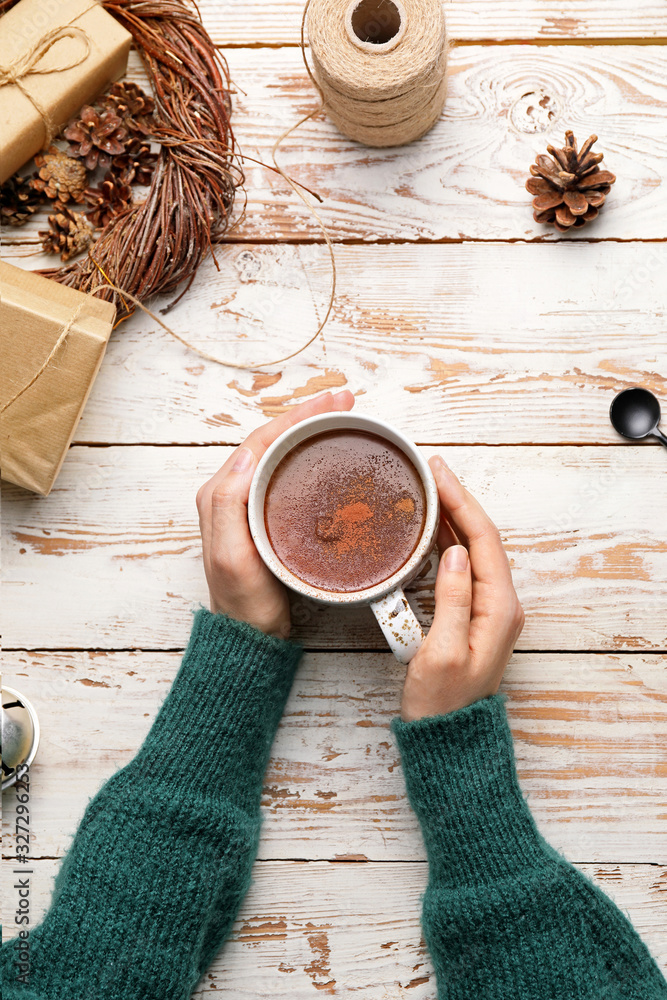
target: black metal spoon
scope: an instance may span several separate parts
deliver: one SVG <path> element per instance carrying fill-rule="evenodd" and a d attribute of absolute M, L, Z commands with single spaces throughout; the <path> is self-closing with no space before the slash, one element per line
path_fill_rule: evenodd
<path fill-rule="evenodd" d="M 660 403 L 654 394 L 647 390 L 639 387 L 623 390 L 614 399 L 610 408 L 610 420 L 616 431 L 625 437 L 636 440 L 650 436 L 654 437 L 667 447 L 667 438 L 658 427 L 661 417 Z"/>

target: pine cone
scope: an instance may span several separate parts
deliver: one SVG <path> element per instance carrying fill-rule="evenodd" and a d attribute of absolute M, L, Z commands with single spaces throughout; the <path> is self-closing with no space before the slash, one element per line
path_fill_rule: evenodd
<path fill-rule="evenodd" d="M 86 192 L 86 199 L 92 210 L 86 212 L 86 217 L 98 227 L 102 228 L 113 218 L 130 207 L 132 203 L 132 195 L 131 188 L 108 171 L 98 188 L 89 188 Z"/>
<path fill-rule="evenodd" d="M 137 84 L 128 82 L 120 82 L 113 85 L 109 94 L 104 97 L 100 103 L 103 108 L 111 111 L 119 117 L 130 135 L 145 137 L 151 130 L 151 124 L 149 120 L 153 113 L 155 105 L 153 98 L 146 94 Z"/>
<path fill-rule="evenodd" d="M 48 253 L 59 253 L 63 262 L 83 251 L 88 249 L 91 244 L 93 235 L 93 228 L 83 214 L 73 212 L 64 207 L 61 211 L 48 217 L 50 230 L 38 232 L 42 240 L 42 249 Z"/>
<path fill-rule="evenodd" d="M 38 168 L 38 174 L 31 178 L 30 183 L 34 190 L 43 193 L 48 199 L 55 200 L 62 204 L 67 203 L 71 197 L 75 202 L 81 202 L 87 183 L 87 173 L 85 167 L 75 159 L 71 158 L 55 146 L 51 146 L 46 154 L 39 153 L 35 157 L 35 163 Z"/>
<path fill-rule="evenodd" d="M 536 157 L 536 163 L 530 167 L 531 177 L 526 183 L 527 190 L 534 195 L 533 204 L 535 221 L 541 223 L 553 223 L 560 232 L 567 232 L 570 228 L 582 226 L 596 218 L 616 178 L 611 172 L 600 170 L 598 164 L 603 160 L 603 154 L 590 152 L 598 136 L 592 135 L 577 152 L 577 142 L 571 130 L 565 136 L 565 148 L 558 149 L 550 145 L 547 149 L 550 156 L 542 154 Z"/>
<path fill-rule="evenodd" d="M 69 150 L 70 155 L 83 160 L 87 168 L 92 171 L 98 166 L 106 168 L 110 165 L 112 156 L 123 154 L 125 150 L 128 133 L 119 116 L 110 110 L 97 111 L 94 107 L 86 105 L 81 110 L 79 118 L 71 121 L 64 130 L 64 135 L 71 143 Z"/>
<path fill-rule="evenodd" d="M 135 137 L 130 140 L 125 153 L 114 158 L 109 171 L 123 184 L 129 184 L 148 185 L 151 179 L 157 159 L 157 154 L 151 152 L 149 144 Z"/>
<path fill-rule="evenodd" d="M 37 211 L 44 202 L 43 196 L 32 187 L 29 178 L 15 175 L 0 187 L 0 221 L 4 224 L 8 224 L 16 227 L 21 226 Z"/>

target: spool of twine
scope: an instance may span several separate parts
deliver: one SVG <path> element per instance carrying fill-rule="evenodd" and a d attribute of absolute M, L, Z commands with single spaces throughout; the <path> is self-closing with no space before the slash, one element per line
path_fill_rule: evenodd
<path fill-rule="evenodd" d="M 439 118 L 445 101 L 446 85 L 447 41 L 444 14 L 439 0 L 310 0 L 307 11 L 307 27 L 315 80 L 321 92 L 325 110 L 342 133 L 367 145 L 380 147 L 406 144 L 425 134 Z"/>

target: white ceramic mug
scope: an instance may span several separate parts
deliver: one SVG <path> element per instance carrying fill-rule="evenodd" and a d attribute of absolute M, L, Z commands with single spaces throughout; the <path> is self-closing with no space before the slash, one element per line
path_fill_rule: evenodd
<path fill-rule="evenodd" d="M 381 420 L 356 413 L 335 413 L 318 415 L 300 422 L 282 434 L 267 450 L 258 465 L 250 487 L 248 510 L 250 530 L 256 546 L 263 560 L 276 577 L 297 593 L 323 604 L 353 606 L 369 604 L 393 652 L 399 661 L 407 664 L 424 641 L 424 633 L 403 592 L 403 587 L 419 573 L 435 543 L 439 522 L 439 500 L 436 484 L 430 468 L 418 449 L 400 432 Z M 420 476 L 424 489 L 426 504 L 425 522 L 420 540 L 406 563 L 392 576 L 373 587 L 353 592 L 332 592 L 319 589 L 298 578 L 279 560 L 270 544 L 266 531 L 264 511 L 266 491 L 273 473 L 280 462 L 292 449 L 314 435 L 333 430 L 353 430 L 371 433 L 387 440 L 402 450 L 412 463 Z"/>

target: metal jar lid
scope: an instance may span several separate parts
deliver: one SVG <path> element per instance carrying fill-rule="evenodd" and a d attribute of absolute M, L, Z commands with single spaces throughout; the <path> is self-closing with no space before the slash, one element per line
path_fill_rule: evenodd
<path fill-rule="evenodd" d="M 17 779 L 17 770 L 23 766 L 29 766 L 33 761 L 37 752 L 40 736 L 39 722 L 34 708 L 27 698 L 12 688 L 2 687 L 2 713 L 1 717 L 2 739 L 2 792 L 14 785 Z"/>

